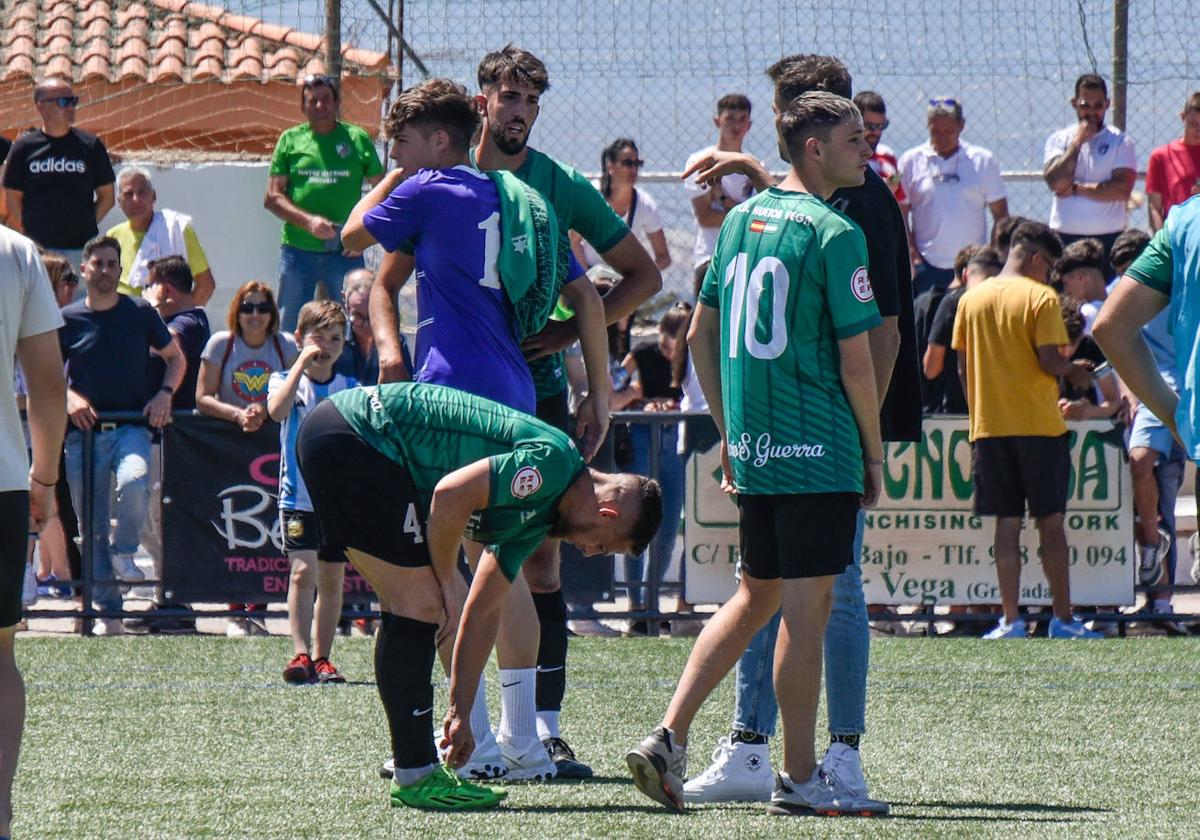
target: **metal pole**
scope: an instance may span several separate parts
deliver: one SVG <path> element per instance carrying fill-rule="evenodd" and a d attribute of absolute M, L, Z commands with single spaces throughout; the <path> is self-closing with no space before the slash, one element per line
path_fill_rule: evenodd
<path fill-rule="evenodd" d="M 647 635 L 651 637 L 660 636 L 659 573 L 660 565 L 670 559 L 660 557 L 661 551 L 658 539 L 653 539 L 648 548 L 646 561 L 643 565 L 645 583 L 643 590 L 647 608 L 651 615 L 647 622 Z M 649 475 L 654 478 L 658 478 L 661 462 L 661 423 L 651 423 L 646 426 L 650 435 L 649 466 Z M 665 522 L 662 527 L 668 527 Z"/>
<path fill-rule="evenodd" d="M 1114 0 L 1113 9 L 1113 63 L 1112 67 L 1113 83 L 1113 90 L 1111 111 L 1112 117 L 1111 121 L 1114 126 L 1124 131 L 1126 124 L 1126 112 L 1128 73 L 1128 0 Z"/>
<path fill-rule="evenodd" d="M 326 0 L 325 5 L 325 70 L 326 74 L 336 79 L 341 78 L 341 0 Z"/>
<path fill-rule="evenodd" d="M 392 21 L 376 0 L 365 0 L 377 14 L 391 33 L 399 40 L 402 50 L 409 58 L 424 78 L 429 78 L 430 72 L 422 60 L 404 38 L 402 32 L 404 11 L 402 2 L 399 16 L 400 26 Z"/>
<path fill-rule="evenodd" d="M 81 557 L 81 593 L 83 616 L 80 622 L 81 635 L 87 636 L 91 630 L 92 619 L 87 615 L 92 611 L 94 583 L 94 555 L 95 549 L 93 519 L 95 502 L 93 493 L 95 468 L 94 461 L 94 429 L 87 429 L 82 432 L 82 491 L 80 495 L 82 502 L 80 529 L 82 534 Z"/>

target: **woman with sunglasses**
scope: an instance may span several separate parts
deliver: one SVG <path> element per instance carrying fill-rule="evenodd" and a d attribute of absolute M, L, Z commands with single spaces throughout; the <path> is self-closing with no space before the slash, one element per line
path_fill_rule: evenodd
<path fill-rule="evenodd" d="M 650 244 L 656 266 L 664 271 L 672 262 L 656 201 L 648 194 L 635 185 L 643 163 L 634 140 L 620 137 L 602 151 L 601 172 L 598 188 L 615 212 L 622 217 L 633 232 L 644 237 Z M 587 268 L 604 264 L 598 252 L 572 230 L 571 235 L 572 248 L 578 260 Z"/>
<path fill-rule="evenodd" d="M 234 295 L 228 313 L 228 329 L 212 334 L 202 353 L 196 393 L 197 410 L 207 416 L 220 418 L 236 424 L 246 433 L 257 431 L 268 417 L 266 405 L 268 380 L 273 371 L 288 371 L 299 353 L 293 336 L 279 332 L 280 316 L 271 288 L 258 281 L 249 281 L 241 286 Z M 258 620 L 230 618 L 226 631 L 227 636 L 263 635 L 267 631 Z M 248 605 L 248 609 L 261 609 L 266 605 Z M 242 604 L 230 604 L 230 609 L 242 609 Z"/>

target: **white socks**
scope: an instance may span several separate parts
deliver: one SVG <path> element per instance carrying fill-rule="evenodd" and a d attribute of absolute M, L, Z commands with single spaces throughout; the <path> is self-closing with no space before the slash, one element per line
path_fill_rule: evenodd
<path fill-rule="evenodd" d="M 491 734 L 491 729 L 487 703 L 486 682 L 486 676 L 481 673 L 469 720 L 469 724 L 476 744 L 483 743 L 484 739 Z"/>
<path fill-rule="evenodd" d="M 500 739 L 511 743 L 515 740 L 537 737 L 535 692 L 536 686 L 536 667 L 522 669 L 499 669 L 501 688 L 501 719 L 497 735 Z"/>
<path fill-rule="evenodd" d="M 536 727 L 539 740 L 544 740 L 548 738 L 560 738 L 559 719 L 560 712 L 556 710 L 540 710 L 536 712 Z"/>

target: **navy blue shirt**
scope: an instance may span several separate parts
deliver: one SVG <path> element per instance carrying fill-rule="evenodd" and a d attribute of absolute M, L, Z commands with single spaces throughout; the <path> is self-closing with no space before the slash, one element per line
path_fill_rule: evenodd
<path fill-rule="evenodd" d="M 202 308 L 197 307 L 178 312 L 165 321 L 170 332 L 176 339 L 187 361 L 185 375 L 173 398 L 172 408 L 176 410 L 190 410 L 196 408 L 196 389 L 201 355 L 211 335 L 210 325 L 205 312 Z M 150 364 L 150 384 L 160 388 L 166 369 L 166 362 L 157 356 L 152 356 Z"/>
<path fill-rule="evenodd" d="M 60 347 L 65 361 L 69 387 L 86 397 L 97 411 L 141 411 L 162 385 L 161 373 L 155 381 L 151 378 L 150 349 L 162 350 L 171 342 L 171 334 L 154 308 L 146 301 L 120 295 L 116 306 L 104 311 L 93 311 L 86 306 L 86 299 L 70 304 L 62 310 L 64 325 L 59 332 Z"/>

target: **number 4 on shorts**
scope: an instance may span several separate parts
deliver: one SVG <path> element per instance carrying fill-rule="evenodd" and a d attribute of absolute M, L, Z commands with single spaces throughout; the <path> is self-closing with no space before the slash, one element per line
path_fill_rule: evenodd
<path fill-rule="evenodd" d="M 425 541 L 417 515 L 414 503 L 408 503 L 404 518 L 403 531 L 411 535 L 413 544 L 421 544 Z"/>

